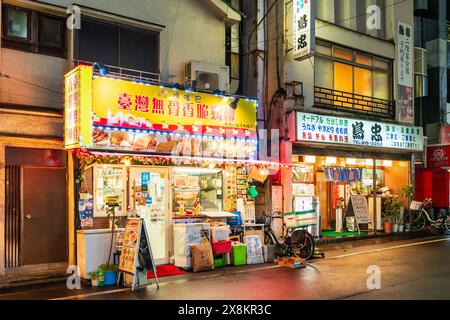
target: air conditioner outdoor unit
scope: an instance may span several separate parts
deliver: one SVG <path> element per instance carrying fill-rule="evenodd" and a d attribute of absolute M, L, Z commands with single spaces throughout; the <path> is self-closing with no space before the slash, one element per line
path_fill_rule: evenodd
<path fill-rule="evenodd" d="M 213 91 L 218 90 L 230 93 L 230 82 L 229 67 L 195 61 L 191 61 L 185 65 L 185 85 L 194 86 L 198 89 L 209 90 Z"/>

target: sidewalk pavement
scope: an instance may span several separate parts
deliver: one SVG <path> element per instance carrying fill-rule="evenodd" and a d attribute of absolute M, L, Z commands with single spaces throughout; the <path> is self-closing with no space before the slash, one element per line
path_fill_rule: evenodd
<path fill-rule="evenodd" d="M 67 275 L 48 279 L 48 282 L 44 282 L 44 278 L 35 283 L 28 283 L 22 286 L 12 286 L 0 288 L 0 300 L 21 299 L 76 299 L 80 296 L 89 295 L 101 295 L 107 292 L 125 292 L 130 290 L 129 288 L 111 287 L 95 288 L 91 287 L 88 281 L 83 281 L 81 290 L 69 290 L 66 285 Z M 362 251 L 392 244 L 394 246 L 400 243 L 411 243 L 417 240 L 429 240 L 440 237 L 434 234 L 410 233 L 403 233 L 382 237 L 360 240 L 319 245 L 321 251 L 325 252 L 325 259 L 332 259 L 340 255 Z M 194 273 L 190 272 L 185 274 L 159 278 L 160 285 L 180 282 L 193 281 L 197 279 L 214 278 L 219 278 L 226 275 L 245 273 L 274 268 L 278 268 L 278 265 L 270 263 L 255 265 L 249 265 L 237 267 L 230 266 L 203 273 Z M 314 258 L 308 262 L 313 263 L 322 258 Z"/>

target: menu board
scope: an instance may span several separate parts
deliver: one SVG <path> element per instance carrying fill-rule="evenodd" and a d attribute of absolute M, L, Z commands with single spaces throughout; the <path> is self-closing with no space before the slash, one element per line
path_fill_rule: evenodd
<path fill-rule="evenodd" d="M 120 257 L 119 270 L 129 273 L 134 274 L 136 259 L 136 255 L 138 248 L 139 231 L 140 223 L 140 219 L 137 218 L 131 219 L 127 219 L 122 250 L 122 252 Z"/>
<path fill-rule="evenodd" d="M 137 287 L 141 287 L 147 285 L 147 271 L 152 270 L 155 276 L 155 280 L 158 288 L 159 288 L 156 266 L 153 257 L 151 247 L 145 225 L 144 220 L 140 218 L 128 218 L 127 220 L 119 264 L 119 271 L 122 271 L 119 275 L 119 282 L 122 275 L 125 283 L 126 278 L 125 274 L 131 274 L 133 279 L 132 282 L 132 291 Z"/>
<path fill-rule="evenodd" d="M 371 219 L 370 221 L 368 206 L 366 197 L 361 195 L 352 195 L 349 202 L 346 213 L 346 216 L 354 216 L 357 224 L 364 224 L 371 223 Z"/>
<path fill-rule="evenodd" d="M 420 151 L 422 151 L 424 142 L 423 131 L 422 127 L 416 127 L 386 123 L 363 120 L 321 115 L 299 112 L 297 112 L 297 140 L 323 143 L 367 146 L 368 147 L 393 148 Z"/>

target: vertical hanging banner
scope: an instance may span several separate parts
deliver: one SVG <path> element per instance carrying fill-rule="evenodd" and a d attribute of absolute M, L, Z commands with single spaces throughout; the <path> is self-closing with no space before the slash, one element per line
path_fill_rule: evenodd
<path fill-rule="evenodd" d="M 293 56 L 294 60 L 302 60 L 308 58 L 314 54 L 315 46 L 315 15 L 314 0 L 293 0 L 293 37 L 294 35 L 293 44 Z"/>
<path fill-rule="evenodd" d="M 397 26 L 397 83 L 398 87 L 397 106 L 397 120 L 403 123 L 414 124 L 414 110 L 413 101 L 414 97 L 413 90 L 414 73 L 413 64 L 413 44 L 414 38 L 412 26 L 406 23 L 398 21 Z"/>

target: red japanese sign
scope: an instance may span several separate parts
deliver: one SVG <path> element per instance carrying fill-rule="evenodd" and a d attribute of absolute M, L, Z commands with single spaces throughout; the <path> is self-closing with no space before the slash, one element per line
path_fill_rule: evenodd
<path fill-rule="evenodd" d="M 427 167 L 430 168 L 435 168 L 450 167 L 450 144 L 446 145 L 432 146 L 427 147 Z"/>

